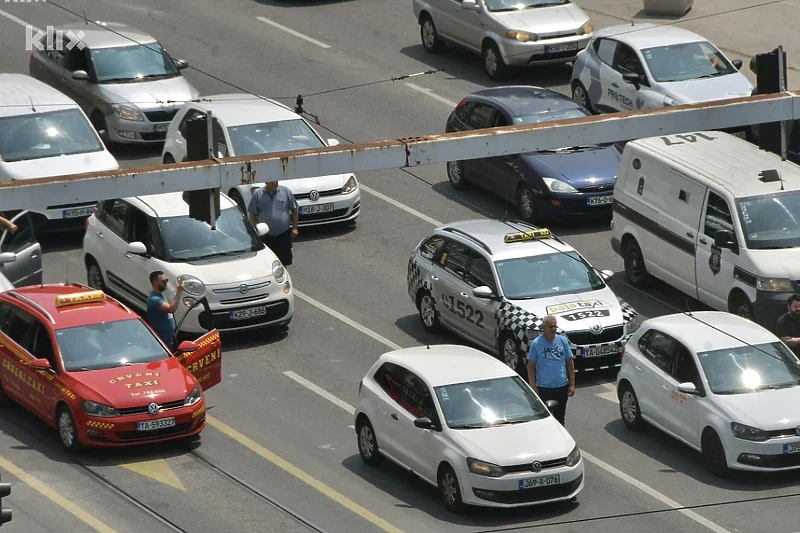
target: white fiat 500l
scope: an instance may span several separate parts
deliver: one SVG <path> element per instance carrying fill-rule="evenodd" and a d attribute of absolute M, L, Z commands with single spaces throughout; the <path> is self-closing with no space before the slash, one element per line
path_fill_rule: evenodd
<path fill-rule="evenodd" d="M 182 303 L 174 314 L 179 333 L 196 334 L 215 328 L 221 330 L 243 330 L 261 327 L 286 326 L 292 318 L 294 298 L 290 276 L 273 252 L 261 242 L 260 236 L 268 231 L 266 224 L 259 224 L 255 230 L 230 198 L 220 195 L 220 214 L 213 231 L 208 224 L 189 217 L 189 207 L 180 192 L 100 201 L 88 221 L 83 243 L 88 284 L 95 288 L 110 291 L 141 311 L 146 310 L 147 298 L 152 289 L 149 279 L 150 272 L 161 270 L 169 277 L 166 298 L 173 299 L 178 281 L 185 281 Z"/>
<path fill-rule="evenodd" d="M 622 420 L 630 429 L 640 429 L 645 421 L 701 452 L 708 470 L 718 476 L 725 476 L 731 469 L 773 471 L 800 468 L 800 361 L 773 333 L 748 320 L 725 312 L 706 311 L 664 316 L 645 321 L 626 347 L 617 382 Z"/>
<path fill-rule="evenodd" d="M 540 504 L 574 498 L 583 488 L 584 468 L 580 452 L 574 440 L 525 381 L 506 365 L 487 354 L 468 347 L 453 345 L 435 345 L 394 351 L 382 355 L 360 382 L 355 420 L 358 446 L 361 457 L 368 465 L 377 465 L 386 457 L 438 488 L 445 507 L 454 512 L 461 511 L 466 504 L 493 507 L 513 507 Z"/>

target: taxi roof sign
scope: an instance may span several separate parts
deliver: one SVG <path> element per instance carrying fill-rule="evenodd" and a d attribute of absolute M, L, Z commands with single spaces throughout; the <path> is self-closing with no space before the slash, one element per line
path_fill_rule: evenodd
<path fill-rule="evenodd" d="M 58 307 L 103 301 L 107 299 L 106 294 L 101 290 L 91 290 L 93 291 L 88 291 L 56 296 L 56 307 Z"/>
<path fill-rule="evenodd" d="M 546 228 L 540 228 L 530 231 L 509 233 L 504 236 L 504 243 L 510 243 L 542 239 L 551 238 L 552 234 L 550 230 Z"/>

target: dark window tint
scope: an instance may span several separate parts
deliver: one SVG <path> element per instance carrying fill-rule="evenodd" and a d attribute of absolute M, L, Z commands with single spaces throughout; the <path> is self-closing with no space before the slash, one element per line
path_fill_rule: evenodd
<path fill-rule="evenodd" d="M 148 217 L 142 212 L 135 208 L 131 207 L 128 209 L 129 213 L 127 220 L 125 240 L 129 242 L 141 242 L 148 246 Z"/>
<path fill-rule="evenodd" d="M 439 264 L 447 271 L 461 278 L 466 276 L 468 262 L 472 251 L 465 245 L 457 242 L 452 242 L 442 254 L 439 260 Z"/>
<path fill-rule="evenodd" d="M 704 223 L 704 233 L 709 237 L 713 238 L 716 231 L 721 230 L 733 231 L 733 224 L 730 210 L 726 201 L 718 195 L 709 191 L 705 218 Z M 749 227 L 747 231 L 752 231 Z"/>
<path fill-rule="evenodd" d="M 4 333 L 24 349 L 30 351 L 31 346 L 36 323 L 35 318 L 30 314 L 20 309 L 14 308 L 11 312 L 9 317 L 4 325 Z"/>
<path fill-rule="evenodd" d="M 691 382 L 700 390 L 701 386 L 698 370 L 691 353 L 685 346 L 677 343 L 676 350 L 676 354 L 675 369 L 672 376 L 680 383 Z"/>
<path fill-rule="evenodd" d="M 402 391 L 404 400 L 403 407 L 415 417 L 427 417 L 431 419 L 436 419 L 434 405 L 431 393 L 427 386 L 418 376 L 407 370 Z"/>
<path fill-rule="evenodd" d="M 612 67 L 623 73 L 631 73 L 644 74 L 644 70 L 641 62 L 635 51 L 630 46 L 620 43 L 617 48 L 617 50 Z"/>
<path fill-rule="evenodd" d="M 674 344 L 675 342 L 673 338 L 657 330 L 651 330 L 644 335 L 640 341 L 639 346 L 643 355 L 662 370 L 668 373 L 672 372 L 672 360 Z"/>
<path fill-rule="evenodd" d="M 470 265 L 467 281 L 472 287 L 487 286 L 496 294 L 496 285 L 494 277 L 489 261 L 481 255 L 476 255 L 474 256 Z"/>
<path fill-rule="evenodd" d="M 456 116 L 462 123 L 467 124 L 469 116 L 475 104 L 471 102 L 468 102 L 461 106 L 456 108 L 455 113 Z"/>
<path fill-rule="evenodd" d="M 445 238 L 441 236 L 436 235 L 432 236 L 422 243 L 419 249 L 420 255 L 429 260 L 433 260 L 440 250 L 445 242 Z"/>
<path fill-rule="evenodd" d="M 188 111 L 181 122 L 179 126 L 179 131 L 182 136 L 186 137 L 186 123 L 190 120 L 194 119 L 205 118 L 205 113 L 195 109 L 193 109 Z"/>
<path fill-rule="evenodd" d="M 126 238 L 125 229 L 125 224 L 130 205 L 120 199 L 115 199 L 102 202 L 102 213 L 98 218 L 111 230 L 122 238 Z"/>
<path fill-rule="evenodd" d="M 47 359 L 50 363 L 52 368 L 56 370 L 55 356 L 51 337 L 47 328 L 42 324 L 37 321 L 36 330 L 31 351 L 36 358 L 40 358 Z"/>
<path fill-rule="evenodd" d="M 492 127 L 493 123 L 495 110 L 490 106 L 485 104 L 477 103 L 474 107 L 467 122 L 468 126 L 474 129 L 479 129 Z"/>
<path fill-rule="evenodd" d="M 606 64 L 611 65 L 613 61 L 617 46 L 617 42 L 609 39 L 598 39 L 595 43 L 595 50 L 600 60 Z"/>
<path fill-rule="evenodd" d="M 402 400 L 402 389 L 405 378 L 406 370 L 392 363 L 385 363 L 377 370 L 374 379 L 383 390 L 396 402 L 400 404 Z"/>

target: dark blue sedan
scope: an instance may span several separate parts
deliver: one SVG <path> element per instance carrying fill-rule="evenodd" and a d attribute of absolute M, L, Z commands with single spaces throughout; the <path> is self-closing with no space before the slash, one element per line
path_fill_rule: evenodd
<path fill-rule="evenodd" d="M 611 217 L 612 194 L 621 153 L 612 143 L 605 145 L 586 145 L 529 153 L 452 162 L 447 163 L 448 180 L 455 189 L 465 189 L 474 184 L 491 191 L 517 206 L 520 216 L 527 221 L 536 222 L 543 219 L 602 218 Z M 530 86 L 505 86 L 476 91 L 463 99 L 447 119 L 446 132 L 452 132 L 541 122 L 589 116 L 589 112 L 566 96 L 551 90 Z"/>

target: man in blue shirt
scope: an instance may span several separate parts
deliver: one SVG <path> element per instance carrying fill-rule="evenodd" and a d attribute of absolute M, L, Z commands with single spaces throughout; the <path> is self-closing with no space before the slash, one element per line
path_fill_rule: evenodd
<path fill-rule="evenodd" d="M 153 291 L 148 295 L 147 308 L 147 319 L 150 325 L 169 348 L 174 351 L 175 349 L 175 323 L 173 315 L 177 308 L 184 288 L 182 283 L 178 284 L 176 290 L 176 294 L 172 302 L 168 302 L 163 293 L 166 289 L 168 284 L 168 279 L 163 271 L 152 271 L 149 277 Z"/>
<path fill-rule="evenodd" d="M 259 223 L 266 223 L 269 228 L 268 234 L 264 236 L 264 243 L 273 251 L 284 266 L 291 265 L 293 260 L 292 247 L 292 241 L 298 234 L 299 211 L 297 202 L 292 193 L 288 188 L 279 185 L 277 181 L 266 182 L 265 187 L 255 191 L 248 205 L 248 218 L 253 226 Z"/>
<path fill-rule="evenodd" d="M 574 355 L 571 350 L 567 338 L 557 334 L 557 321 L 555 316 L 549 315 L 543 318 L 543 333 L 532 342 L 528 356 L 528 375 L 530 384 L 544 402 L 551 400 L 557 401 L 558 405 L 553 415 L 561 424 L 565 425 L 565 417 L 567 400 L 575 394 L 575 378 Z"/>

